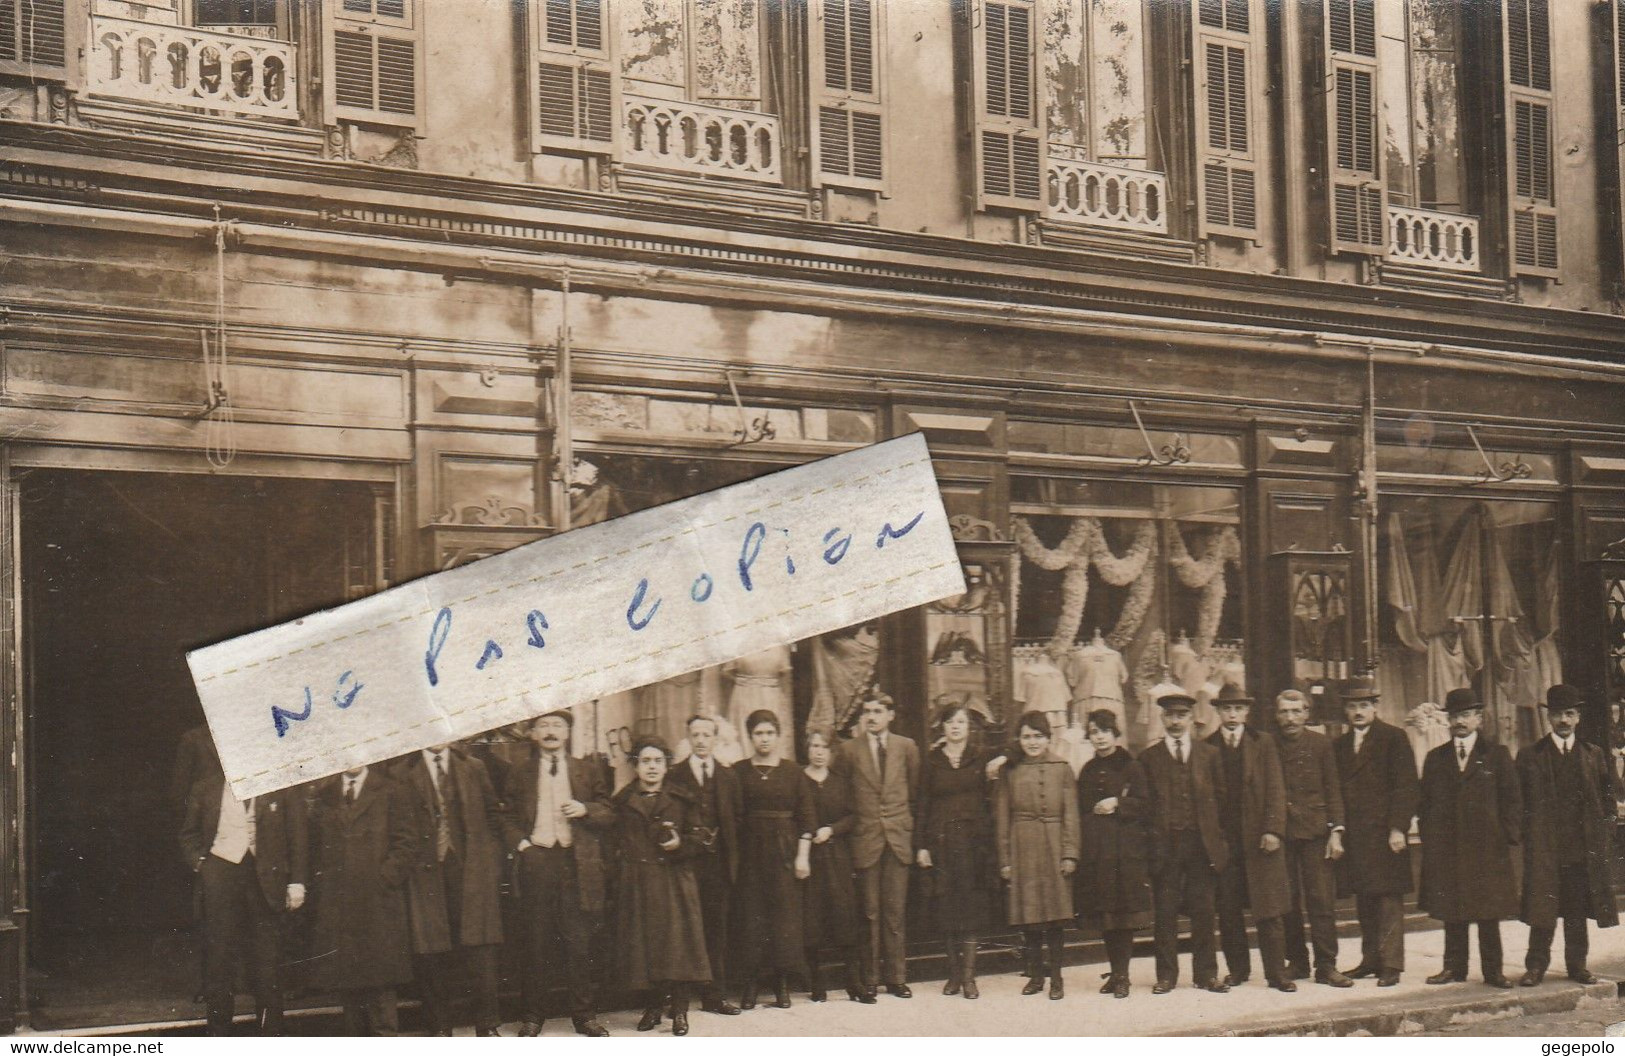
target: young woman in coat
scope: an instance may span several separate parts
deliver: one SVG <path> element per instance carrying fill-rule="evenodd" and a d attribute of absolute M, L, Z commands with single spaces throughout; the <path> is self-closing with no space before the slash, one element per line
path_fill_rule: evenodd
<path fill-rule="evenodd" d="M 790 1008 L 789 974 L 802 971 L 804 953 L 802 881 L 811 874 L 810 847 L 817 826 L 811 784 L 796 764 L 779 759 L 780 723 L 775 713 L 762 708 L 748 716 L 747 729 L 753 755 L 734 766 L 740 777 L 740 868 L 737 888 L 742 934 L 740 948 L 744 985 L 740 1007 L 746 1011 L 756 1007 L 760 972 L 766 967 L 775 974 L 775 1007 Z"/>
<path fill-rule="evenodd" d="M 846 966 L 846 990 L 850 1000 L 872 1004 L 876 1002 L 862 985 L 860 955 L 864 932 L 854 882 L 854 870 L 848 837 L 855 822 L 849 782 L 831 778 L 830 768 L 836 736 L 832 728 L 814 724 L 805 733 L 808 764 L 803 771 L 811 785 L 816 826 L 810 850 L 811 872 L 804 889 L 804 935 L 811 1001 L 823 1002 L 828 995 L 819 971 L 820 950 L 839 949 Z"/>
<path fill-rule="evenodd" d="M 997 782 L 994 815 L 1001 876 L 1008 881 L 1009 922 L 1023 930 L 1028 981 L 1022 991 L 1025 996 L 1040 992 L 1048 975 L 1051 1001 L 1064 997 L 1062 976 L 1064 927 L 1074 914 L 1071 877 L 1076 869 L 1079 852 L 1079 831 L 1076 783 L 1070 765 L 1050 751 L 1051 727 L 1043 712 L 1028 711 L 1018 722 L 1018 753 Z M 1046 944 L 1050 955 L 1047 969 L 1042 955 Z"/>
<path fill-rule="evenodd" d="M 993 826 L 986 769 L 990 754 L 971 745 L 972 724 L 968 706 L 949 705 L 940 717 L 945 743 L 928 753 L 922 767 L 915 807 L 916 818 L 917 860 L 926 893 L 943 934 L 949 974 L 941 992 L 974 1000 L 980 996 L 974 972 L 979 937 L 988 928 L 997 881 L 992 852 Z"/>
<path fill-rule="evenodd" d="M 690 991 L 711 981 L 698 889 L 688 860 L 700 846 L 692 831 L 691 803 L 686 792 L 665 782 L 671 754 L 662 738 L 640 737 L 631 752 L 636 776 L 612 797 L 619 856 L 617 894 L 616 946 L 622 986 L 649 994 L 638 1031 L 657 1028 L 668 1005 L 672 1011 L 672 1034 L 687 1035 Z"/>
<path fill-rule="evenodd" d="M 1150 809 L 1150 789 L 1144 772 L 1123 746 L 1116 713 L 1102 708 L 1088 713 L 1085 729 L 1095 754 L 1079 774 L 1077 787 L 1080 812 L 1080 854 L 1074 898 L 1081 922 L 1099 929 L 1110 960 L 1110 973 L 1100 992 L 1124 999 L 1130 992 L 1129 970 L 1134 931 L 1151 927 L 1153 919 L 1145 821 Z"/>

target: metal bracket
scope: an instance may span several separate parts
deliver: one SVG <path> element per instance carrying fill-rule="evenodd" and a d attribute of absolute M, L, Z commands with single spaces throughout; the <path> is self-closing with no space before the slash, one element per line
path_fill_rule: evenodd
<path fill-rule="evenodd" d="M 1471 425 L 1466 425 L 1468 434 L 1484 463 L 1484 473 L 1469 486 L 1476 486 L 1488 483 L 1501 483 L 1529 478 L 1533 472 L 1532 467 L 1519 456 L 1514 455 L 1511 460 L 1504 461 L 1498 466 L 1492 462 L 1476 435 L 1475 431 Z"/>
<path fill-rule="evenodd" d="M 739 425 L 734 432 L 734 446 L 743 446 L 776 438 L 776 428 L 766 417 L 749 418 L 740 398 L 734 378 L 734 370 L 728 369 L 723 372 L 739 416 Z"/>
<path fill-rule="evenodd" d="M 1154 465 L 1163 466 L 1189 463 L 1192 456 L 1183 434 L 1175 433 L 1171 442 L 1158 447 L 1153 444 L 1134 401 L 1130 400 L 1128 404 L 1148 452 L 1137 457 L 1136 464 L 1142 467 Z"/>

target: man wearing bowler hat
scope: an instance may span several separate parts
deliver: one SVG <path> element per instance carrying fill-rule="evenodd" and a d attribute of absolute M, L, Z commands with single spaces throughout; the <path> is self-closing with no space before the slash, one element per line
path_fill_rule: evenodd
<path fill-rule="evenodd" d="M 1546 704 L 1551 734 L 1522 751 L 1516 761 L 1523 801 L 1524 882 L 1522 919 L 1531 927 L 1522 986 L 1538 986 L 1549 966 L 1557 916 L 1563 917 L 1565 966 L 1569 978 L 1585 984 L 1598 980 L 1587 968 L 1588 919 L 1595 919 L 1600 927 L 1612 927 L 1619 921 L 1610 869 L 1616 810 L 1614 774 L 1603 749 L 1576 737 L 1582 703 L 1578 690 L 1560 683 L 1549 688 Z"/>
<path fill-rule="evenodd" d="M 1477 923 L 1483 975 L 1486 984 L 1505 990 L 1513 985 L 1503 974 L 1499 921 L 1519 912 L 1513 855 L 1522 835 L 1522 805 L 1517 775 L 1508 749 L 1483 737 L 1484 707 L 1470 688 L 1450 690 L 1445 703 L 1452 739 L 1429 752 L 1423 763 L 1420 815 L 1422 847 L 1422 908 L 1445 925 L 1444 969 L 1426 980 L 1431 985 L 1467 980 L 1469 924 Z"/>
<path fill-rule="evenodd" d="M 1359 965 L 1347 974 L 1354 979 L 1376 976 L 1380 987 L 1397 986 L 1404 968 L 1403 896 L 1412 890 L 1413 878 L 1407 835 L 1418 804 L 1419 782 L 1413 753 L 1406 732 L 1377 718 L 1379 695 L 1372 679 L 1357 678 L 1344 694 L 1344 710 L 1350 728 L 1336 742 L 1335 750 L 1346 818 L 1345 854 L 1340 863 L 1339 893 L 1355 896 L 1357 918 L 1360 926 L 1362 955 Z"/>
<path fill-rule="evenodd" d="M 1195 700 L 1181 691 L 1158 696 L 1165 734 L 1140 755 L 1152 794 L 1151 821 L 1156 978 L 1153 994 L 1169 994 L 1178 981 L 1178 919 L 1182 902 L 1190 919 L 1193 974 L 1196 987 L 1220 994 L 1229 989 L 1218 977 L 1215 931 L 1215 894 L 1217 878 L 1227 863 L 1228 849 L 1219 818 L 1219 805 L 1226 795 L 1225 775 L 1218 749 L 1196 738 L 1192 731 Z"/>

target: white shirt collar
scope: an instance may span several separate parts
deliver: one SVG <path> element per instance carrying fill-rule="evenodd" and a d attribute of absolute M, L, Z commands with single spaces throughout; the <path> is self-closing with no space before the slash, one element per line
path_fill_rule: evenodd
<path fill-rule="evenodd" d="M 713 774 L 715 769 L 715 762 L 713 758 L 708 757 L 703 759 L 697 755 L 691 754 L 689 757 L 692 772 L 697 779 L 702 778 L 705 772 L 706 765 L 711 764 Z"/>
<path fill-rule="evenodd" d="M 1189 733 L 1182 735 L 1165 734 L 1165 739 L 1167 744 L 1170 749 L 1177 747 L 1186 748 L 1188 744 Z"/>
<path fill-rule="evenodd" d="M 1572 751 L 1574 747 L 1574 742 L 1575 738 L 1572 732 L 1565 738 L 1553 731 L 1550 735 L 1554 743 L 1560 750 L 1567 751 Z"/>
<path fill-rule="evenodd" d="M 1466 753 L 1470 756 L 1474 749 L 1479 734 L 1475 731 L 1462 738 L 1456 739 L 1455 751 L 1459 758 L 1461 748 L 1465 747 Z"/>
<path fill-rule="evenodd" d="M 363 788 L 366 779 L 371 767 L 362 767 L 357 775 L 353 779 L 348 775 L 343 775 L 344 788 L 353 788 L 354 795 L 358 798 Z"/>

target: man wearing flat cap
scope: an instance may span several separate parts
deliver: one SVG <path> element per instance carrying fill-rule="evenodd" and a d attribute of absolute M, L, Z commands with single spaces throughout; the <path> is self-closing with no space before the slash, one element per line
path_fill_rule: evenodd
<path fill-rule="evenodd" d="M 1422 843 L 1422 908 L 1445 925 L 1444 969 L 1426 980 L 1433 985 L 1467 980 L 1469 924 L 1477 923 L 1484 982 L 1502 990 L 1512 986 L 1503 973 L 1499 921 L 1519 913 L 1518 894 L 1513 856 L 1522 837 L 1523 817 L 1518 777 L 1507 749 L 1482 735 L 1484 707 L 1470 688 L 1450 690 L 1445 703 L 1452 739 L 1429 752 L 1424 761 L 1419 819 Z"/>
<path fill-rule="evenodd" d="M 1619 922 L 1610 868 L 1616 810 L 1616 786 L 1605 750 L 1576 737 L 1583 703 L 1577 689 L 1559 683 L 1549 688 L 1546 705 L 1551 734 L 1522 751 L 1516 760 L 1523 802 L 1524 880 L 1522 919 L 1531 927 L 1522 986 L 1538 986 L 1549 966 L 1557 916 L 1563 917 L 1565 966 L 1569 978 L 1586 984 L 1598 980 L 1587 968 L 1589 918 L 1604 928 Z"/>
<path fill-rule="evenodd" d="M 1156 701 L 1162 710 L 1164 736 L 1145 750 L 1139 760 L 1146 772 L 1151 793 L 1151 858 L 1153 885 L 1156 978 L 1153 994 L 1168 994 L 1178 982 L 1178 920 L 1182 901 L 1190 922 L 1195 986 L 1220 994 L 1229 988 L 1218 978 L 1215 932 L 1215 896 L 1217 877 L 1226 864 L 1229 852 L 1219 817 L 1219 804 L 1226 796 L 1225 776 L 1218 749 L 1194 737 L 1192 726 L 1196 701 L 1181 691 L 1160 695 Z"/>
<path fill-rule="evenodd" d="M 1376 976 L 1380 987 L 1397 986 L 1404 968 L 1403 896 L 1412 890 L 1413 878 L 1407 835 L 1418 805 L 1419 784 L 1415 760 L 1406 732 L 1377 718 L 1379 695 L 1372 679 L 1359 677 L 1350 684 L 1342 699 L 1350 729 L 1337 740 L 1335 748 L 1346 819 L 1345 851 L 1339 875 L 1340 894 L 1354 896 L 1361 937 L 1362 960 L 1347 976 L 1354 979 Z"/>

